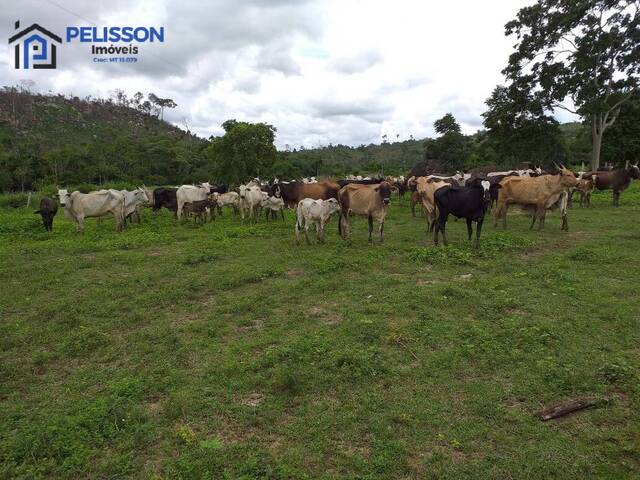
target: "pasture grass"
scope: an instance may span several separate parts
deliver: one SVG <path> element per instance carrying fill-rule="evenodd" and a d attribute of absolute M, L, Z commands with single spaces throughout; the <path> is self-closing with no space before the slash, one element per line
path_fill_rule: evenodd
<path fill-rule="evenodd" d="M 450 246 L 436 248 L 426 236 L 424 219 L 411 217 L 407 200 L 395 200 L 386 226 L 386 243 L 367 245 L 366 219 L 355 219 L 349 241 L 339 240 L 335 218 L 328 227 L 326 245 L 295 245 L 292 212 L 282 221 L 243 224 L 229 212 L 203 227 L 174 221 L 170 213 L 143 212 L 143 223 L 115 234 L 113 221 L 88 220 L 83 236 L 59 212 L 51 234 L 43 231 L 39 217 L 23 207 L 0 209 L 0 478 L 204 478 L 231 479 L 438 478 L 463 479 L 638 478 L 640 474 L 640 302 L 638 298 L 640 189 L 636 184 L 621 196 L 621 208 L 611 208 L 611 193 L 594 193 L 592 209 L 574 207 L 569 214 L 569 233 L 561 231 L 557 212 L 549 216 L 544 232 L 528 231 L 529 218 L 510 213 L 508 230 L 494 229 L 487 217 L 479 251 L 466 242 L 466 223 L 449 221 Z M 597 407 L 545 424 L 534 416 L 543 407 L 578 397 L 594 397 Z"/>

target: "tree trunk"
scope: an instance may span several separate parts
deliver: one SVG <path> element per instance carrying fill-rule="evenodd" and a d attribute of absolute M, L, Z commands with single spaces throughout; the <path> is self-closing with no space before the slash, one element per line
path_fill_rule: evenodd
<path fill-rule="evenodd" d="M 596 172 L 600 164 L 600 157 L 602 141 L 602 132 L 593 135 L 592 142 L 592 149 L 591 170 Z"/>
<path fill-rule="evenodd" d="M 604 131 L 603 119 L 601 114 L 592 114 L 592 147 L 591 170 L 596 172 L 600 165 L 600 156 L 602 143 L 602 139 Z"/>

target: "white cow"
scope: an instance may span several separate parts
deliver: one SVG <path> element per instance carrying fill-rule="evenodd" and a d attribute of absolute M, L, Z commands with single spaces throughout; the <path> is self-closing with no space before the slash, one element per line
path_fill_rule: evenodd
<path fill-rule="evenodd" d="M 309 226 L 313 223 L 316 227 L 317 237 L 319 242 L 324 243 L 325 239 L 324 228 L 332 215 L 340 211 L 340 206 L 338 202 L 334 197 L 327 200 L 317 200 L 306 198 L 297 203 L 297 217 L 295 229 L 296 237 L 296 241 L 299 245 L 299 240 L 300 230 L 302 230 L 304 220 L 304 230 L 306 242 L 310 244 L 308 233 Z"/>
<path fill-rule="evenodd" d="M 70 194 L 68 192 L 60 197 L 61 204 L 65 206 L 65 216 L 75 222 L 77 231 L 84 232 L 84 219 L 90 217 L 101 217 L 109 214 L 113 215 L 116 222 L 116 231 L 122 231 L 124 224 L 124 215 L 125 201 L 123 193 L 113 190 L 104 190 L 97 192 L 93 192 L 86 194 L 76 191 Z"/>
<path fill-rule="evenodd" d="M 180 219 L 184 203 L 205 200 L 207 199 L 210 193 L 210 189 L 211 185 L 207 182 L 201 184 L 196 186 L 192 185 L 183 185 L 179 187 L 176 193 L 177 209 L 177 218 Z M 207 208 L 207 216 L 210 213 L 209 208 Z"/>
<path fill-rule="evenodd" d="M 218 211 L 221 215 L 221 207 L 231 205 L 233 209 L 237 215 L 240 204 L 240 195 L 236 192 L 228 192 L 223 194 L 218 194 L 215 196 L 217 203 L 218 207 Z"/>
<path fill-rule="evenodd" d="M 268 196 L 268 193 L 265 199 L 264 197 L 261 203 L 261 207 L 266 210 L 266 219 L 269 220 L 269 216 L 270 212 L 273 220 L 277 219 L 277 212 L 280 211 L 281 213 L 282 219 L 284 222 L 284 209 L 285 205 L 283 199 L 275 196 Z"/>
<path fill-rule="evenodd" d="M 143 204 L 149 203 L 149 198 L 146 190 L 140 187 L 133 191 L 124 190 L 120 191 L 124 196 L 125 201 L 124 214 L 125 219 L 129 218 L 137 223 L 140 223 L 140 218 L 139 207 Z"/>
<path fill-rule="evenodd" d="M 246 185 L 240 185 L 239 189 L 240 205 L 241 218 L 244 220 L 245 216 L 245 210 L 248 211 L 249 219 L 253 219 L 255 215 L 257 221 L 258 210 L 264 197 L 260 187 L 254 185 L 250 186 Z"/>

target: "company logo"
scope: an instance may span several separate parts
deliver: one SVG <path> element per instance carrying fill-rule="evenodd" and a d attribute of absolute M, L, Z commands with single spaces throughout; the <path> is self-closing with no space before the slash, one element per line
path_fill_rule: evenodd
<path fill-rule="evenodd" d="M 15 43 L 14 51 L 15 59 L 15 68 L 32 69 L 52 69 L 56 68 L 57 56 L 57 44 L 62 44 L 62 39 L 57 35 L 37 24 L 32 24 L 31 26 L 14 34 L 9 40 L 9 44 Z M 16 21 L 14 26 L 17 31 L 20 27 L 20 22 Z"/>

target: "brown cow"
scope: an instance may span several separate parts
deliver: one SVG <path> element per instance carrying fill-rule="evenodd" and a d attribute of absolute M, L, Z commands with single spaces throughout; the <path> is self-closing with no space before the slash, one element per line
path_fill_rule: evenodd
<path fill-rule="evenodd" d="M 341 207 L 341 217 L 339 223 L 339 232 L 343 239 L 347 238 L 349 231 L 349 215 L 354 214 L 368 217 L 369 231 L 369 242 L 372 242 L 373 223 L 374 219 L 380 223 L 380 242 L 383 243 L 384 239 L 383 235 L 385 218 L 388 212 L 392 188 L 388 182 L 384 181 L 379 184 L 369 185 L 348 184 L 338 192 L 338 197 Z"/>
<path fill-rule="evenodd" d="M 533 222 L 538 218 L 540 230 L 543 226 L 546 210 L 558 202 L 563 193 L 569 188 L 577 186 L 578 180 L 571 171 L 561 166 L 557 175 L 544 175 L 537 177 L 530 177 L 526 176 L 516 177 L 512 176 L 506 177 L 500 182 L 501 187 L 499 193 L 494 221 L 494 226 L 497 226 L 499 217 L 503 219 L 503 227 L 506 228 L 506 218 L 508 206 L 512 204 L 535 207 Z M 563 221 L 563 228 L 566 223 L 566 217 Z"/>
<path fill-rule="evenodd" d="M 283 199 L 287 207 L 292 208 L 296 208 L 299 201 L 305 198 L 318 199 L 326 200 L 330 198 L 336 198 L 341 187 L 336 182 L 330 181 L 326 181 L 314 183 L 295 182 L 281 182 L 272 186 L 272 195 Z"/>
<path fill-rule="evenodd" d="M 628 187 L 632 179 L 640 179 L 640 170 L 637 164 L 629 166 L 628 161 L 625 169 L 621 169 L 609 171 L 605 171 L 587 172 L 582 175 L 582 179 L 590 179 L 594 174 L 596 177 L 595 187 L 599 190 L 613 190 L 613 206 L 619 206 L 619 201 L 620 193 Z"/>
<path fill-rule="evenodd" d="M 434 199 L 434 195 L 435 191 L 443 187 L 450 186 L 449 182 L 432 179 L 428 179 L 427 177 L 418 177 L 417 182 L 417 193 L 419 194 L 423 209 L 426 214 L 427 224 L 427 229 L 430 233 L 433 230 L 438 214 Z"/>

